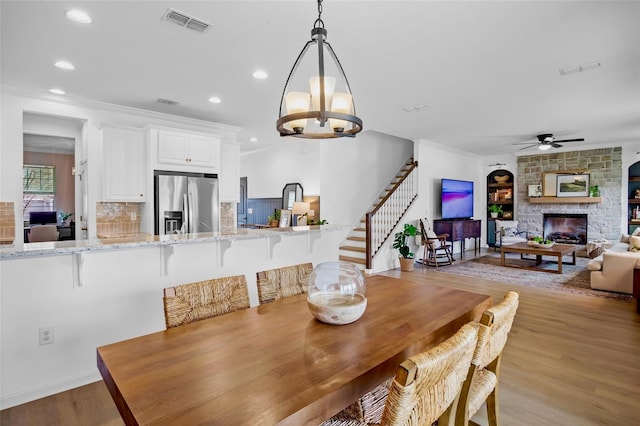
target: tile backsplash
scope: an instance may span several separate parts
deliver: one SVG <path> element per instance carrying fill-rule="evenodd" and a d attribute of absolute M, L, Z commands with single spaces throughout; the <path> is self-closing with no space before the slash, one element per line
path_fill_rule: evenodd
<path fill-rule="evenodd" d="M 98 202 L 96 205 L 96 221 L 97 235 L 99 238 L 103 237 L 126 236 L 140 234 L 140 204 L 136 203 L 112 202 Z"/>
<path fill-rule="evenodd" d="M 15 221 L 14 202 L 0 202 L 0 244 L 13 244 L 15 237 Z"/>

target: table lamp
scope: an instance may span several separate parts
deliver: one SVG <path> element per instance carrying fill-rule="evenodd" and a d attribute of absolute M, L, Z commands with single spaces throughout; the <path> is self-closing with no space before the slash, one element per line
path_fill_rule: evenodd
<path fill-rule="evenodd" d="M 307 218 L 306 214 L 310 211 L 310 203 L 306 202 L 294 202 L 292 209 L 292 215 L 294 215 L 296 219 L 296 226 L 307 226 Z"/>

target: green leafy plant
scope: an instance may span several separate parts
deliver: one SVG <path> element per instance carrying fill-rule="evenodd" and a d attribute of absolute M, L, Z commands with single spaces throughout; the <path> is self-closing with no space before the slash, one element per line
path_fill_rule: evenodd
<path fill-rule="evenodd" d="M 73 217 L 73 213 L 63 212 L 65 211 L 59 211 L 58 214 L 58 218 L 59 216 L 60 223 L 65 223 L 67 219 L 69 219 L 72 215 Z"/>
<path fill-rule="evenodd" d="M 599 197 L 600 195 L 600 190 L 598 185 L 591 185 L 589 189 L 589 192 L 590 196 L 595 197 Z"/>
<path fill-rule="evenodd" d="M 414 237 L 417 232 L 417 227 L 411 224 L 404 224 L 404 230 L 395 234 L 393 248 L 399 250 L 400 255 L 404 258 L 414 258 L 414 253 L 410 251 L 410 247 L 407 244 L 408 237 Z"/>
<path fill-rule="evenodd" d="M 497 204 L 491 204 L 493 205 L 489 205 L 488 210 L 489 212 L 494 213 L 503 213 L 502 206 Z"/>
<path fill-rule="evenodd" d="M 537 236 L 533 238 L 533 241 L 540 244 L 551 244 L 552 241 L 547 239 L 543 239 L 542 237 L 538 236 Z"/>
<path fill-rule="evenodd" d="M 280 221 L 281 211 L 280 209 L 274 209 L 274 213 L 273 214 L 268 216 L 268 220 L 270 221 L 275 220 Z"/>
<path fill-rule="evenodd" d="M 308 224 L 311 225 L 323 225 L 328 224 L 327 220 L 322 219 L 317 221 L 316 221 L 313 219 L 309 219 Z"/>

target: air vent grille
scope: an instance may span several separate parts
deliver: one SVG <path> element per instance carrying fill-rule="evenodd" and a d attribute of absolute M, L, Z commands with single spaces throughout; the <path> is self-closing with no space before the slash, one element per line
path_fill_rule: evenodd
<path fill-rule="evenodd" d="M 160 97 L 157 101 L 157 102 L 169 105 L 177 105 L 179 102 L 167 99 L 161 98 Z"/>
<path fill-rule="evenodd" d="M 168 8 L 163 18 L 165 20 L 190 29 L 200 32 L 204 32 L 208 30 L 210 26 L 210 24 L 202 20 L 195 18 L 184 13 L 178 11 L 174 9 Z"/>

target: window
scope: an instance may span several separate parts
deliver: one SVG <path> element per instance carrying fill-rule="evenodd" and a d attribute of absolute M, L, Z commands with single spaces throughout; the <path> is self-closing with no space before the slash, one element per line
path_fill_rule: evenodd
<path fill-rule="evenodd" d="M 31 165 L 23 165 L 23 220 L 29 221 L 29 211 L 55 211 L 55 166 Z"/>

